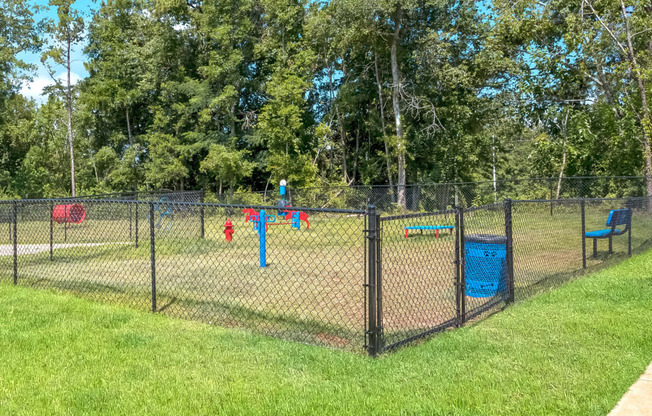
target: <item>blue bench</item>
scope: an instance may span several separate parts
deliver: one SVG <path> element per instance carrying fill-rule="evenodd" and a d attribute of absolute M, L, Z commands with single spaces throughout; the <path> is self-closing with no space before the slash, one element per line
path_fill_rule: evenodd
<path fill-rule="evenodd" d="M 420 225 L 418 226 L 410 226 L 404 227 L 405 233 L 405 237 L 407 240 L 408 236 L 408 230 L 420 230 L 423 235 L 423 230 L 435 230 L 436 232 L 436 238 L 439 238 L 439 230 L 446 230 L 446 229 L 450 230 L 451 235 L 455 226 L 451 226 L 433 225 L 432 226 L 426 225 Z"/>
<path fill-rule="evenodd" d="M 631 221 L 632 213 L 631 209 L 619 209 L 615 210 L 611 210 L 608 216 L 606 223 L 607 228 L 584 233 L 583 238 L 593 238 L 593 257 L 597 257 L 597 239 L 609 239 L 609 253 L 613 253 L 612 244 L 612 237 L 622 235 L 628 232 L 628 254 L 631 255 Z"/>

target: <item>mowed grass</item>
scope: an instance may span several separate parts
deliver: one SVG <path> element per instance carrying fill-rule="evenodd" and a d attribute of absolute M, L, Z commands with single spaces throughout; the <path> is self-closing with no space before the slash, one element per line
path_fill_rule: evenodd
<path fill-rule="evenodd" d="M 474 325 L 445 333 L 421 344 L 375 359 L 350 353 L 299 344 L 128 309 L 119 306 L 93 303 L 71 296 L 0 284 L 0 414 L 17 415 L 121 414 L 178 415 L 217 414 L 252 415 L 351 414 L 506 415 L 606 415 L 652 359 L 652 276 L 652 251 L 519 304 Z"/>

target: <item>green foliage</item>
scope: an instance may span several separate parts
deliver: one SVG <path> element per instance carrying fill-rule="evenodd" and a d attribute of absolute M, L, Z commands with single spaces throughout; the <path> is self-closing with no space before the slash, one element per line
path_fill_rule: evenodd
<path fill-rule="evenodd" d="M 183 189 L 242 188 L 261 190 L 286 178 L 292 187 L 397 183 L 399 157 L 405 152 L 407 183 L 491 180 L 494 167 L 499 178 L 594 175 L 640 175 L 652 168 L 652 153 L 646 150 L 651 138 L 650 99 L 643 105 L 644 93 L 651 94 L 652 58 L 649 6 L 637 0 L 622 3 L 614 1 L 492 2 L 334 0 L 322 3 L 303 0 L 261 0 L 177 1 L 113 0 L 100 3 L 90 19 L 80 14 L 72 0 L 51 0 L 48 6 L 57 17 L 37 24 L 30 9 L 18 0 L 0 0 L 0 133 L 0 187 L 3 193 L 22 196 L 64 195 L 74 167 L 62 155 L 73 146 L 79 192 L 165 188 Z M 67 44 L 84 44 L 89 76 L 72 89 L 59 80 L 48 90 L 50 100 L 39 108 L 12 98 L 30 67 L 17 58 L 22 50 L 36 51 L 46 38 L 51 39 L 41 56 L 52 74 L 67 63 Z M 54 105 L 73 112 L 69 142 L 62 141 L 61 128 L 67 117 L 52 117 Z M 393 104 L 397 99 L 403 133 L 400 144 Z M 396 89 L 392 72 L 393 42 L 400 85 Z M 631 50 L 627 40 L 627 26 L 632 36 Z M 39 126 L 37 119 L 57 125 Z"/>
<path fill-rule="evenodd" d="M 230 150 L 222 145 L 216 144 L 212 144 L 206 157 L 200 164 L 200 172 L 211 174 L 219 184 L 219 193 L 221 194 L 223 184 L 226 183 L 232 189 L 238 181 L 251 175 L 254 167 L 253 163 L 246 160 L 247 153 L 243 151 L 236 151 Z"/>

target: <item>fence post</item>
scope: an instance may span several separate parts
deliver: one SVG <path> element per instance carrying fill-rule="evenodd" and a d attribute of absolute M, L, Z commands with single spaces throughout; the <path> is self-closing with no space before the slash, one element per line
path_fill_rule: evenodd
<path fill-rule="evenodd" d="M 131 202 L 129 202 L 129 240 L 133 239 L 132 238 L 132 214 L 133 216 L 132 208 L 133 208 Z"/>
<path fill-rule="evenodd" d="M 632 243 L 631 245 L 632 237 L 632 227 L 631 222 L 632 224 L 631 216 L 630 214 L 628 236 L 628 257 L 631 257 L 632 253 Z"/>
<path fill-rule="evenodd" d="M 201 233 L 201 238 L 204 239 L 205 237 L 205 213 L 204 204 L 204 190 L 202 187 L 200 194 L 200 203 L 202 204 L 200 207 L 200 213 Z"/>
<path fill-rule="evenodd" d="M 552 178 L 550 181 L 549 179 L 550 203 L 550 216 L 553 216 L 553 183 Z"/>
<path fill-rule="evenodd" d="M 151 272 L 152 306 L 152 312 L 157 312 L 156 285 L 156 273 L 155 250 L 155 238 L 154 215 L 154 203 L 150 201 L 149 206 L 149 217 L 150 239 L 150 250 Z"/>
<path fill-rule="evenodd" d="M 50 210 L 49 214 L 50 220 L 50 237 L 49 241 L 50 245 L 49 249 L 50 259 L 52 262 L 53 258 L 53 212 L 54 206 L 52 200 L 50 203 Z"/>
<path fill-rule="evenodd" d="M 135 247 L 138 248 L 139 246 L 139 230 L 138 209 L 138 198 L 136 195 L 135 208 L 135 217 L 134 215 L 135 221 L 135 229 L 134 227 L 135 235 Z M 153 218 L 151 215 L 149 216 Z"/>
<path fill-rule="evenodd" d="M 64 201 L 64 242 L 67 242 L 68 219 L 69 212 L 70 208 L 68 206 L 68 201 Z"/>
<path fill-rule="evenodd" d="M 367 260 L 368 268 L 367 284 L 368 296 L 368 311 L 367 334 L 369 338 L 368 347 L 368 352 L 370 356 L 375 357 L 379 353 L 378 349 L 379 343 L 377 329 L 377 318 L 378 314 L 377 309 L 376 272 L 377 261 L 376 257 L 377 253 L 376 240 L 377 226 L 376 222 L 377 218 L 375 206 L 371 205 L 367 207 L 368 228 L 366 237 L 368 240 L 368 262 Z"/>
<path fill-rule="evenodd" d="M 381 214 L 376 210 L 376 220 L 375 218 L 376 234 L 375 242 L 376 248 L 376 320 L 375 341 L 376 343 L 374 349 L 376 354 L 380 354 L 384 348 L 382 304 L 383 303 L 382 280 L 382 237 Z"/>
<path fill-rule="evenodd" d="M 581 221 L 582 243 L 582 265 L 583 269 L 586 269 L 586 251 L 585 228 L 585 200 L 582 198 L 580 202 L 581 210 Z"/>
<path fill-rule="evenodd" d="M 458 320 L 460 326 L 464 325 L 466 318 L 466 293 L 465 270 L 465 236 L 464 213 L 464 207 L 459 207 L 459 250 L 460 262 L 458 272 L 460 276 L 459 295 L 459 303 L 460 315 Z"/>
<path fill-rule="evenodd" d="M 514 285 L 513 251 L 513 233 L 512 204 L 512 200 L 508 198 L 504 201 L 505 215 L 506 249 L 507 258 L 506 259 L 507 273 L 508 295 L 507 303 L 513 303 L 515 298 Z"/>
<path fill-rule="evenodd" d="M 461 298 L 463 294 L 463 290 L 461 286 L 461 276 L 460 267 L 461 269 L 460 244 L 461 241 L 460 236 L 460 211 L 459 207 L 455 207 L 455 258 L 454 262 L 455 266 L 455 270 L 456 308 L 456 326 L 459 327 L 462 325 L 461 304 Z"/>
<path fill-rule="evenodd" d="M 14 282 L 13 280 L 14 285 L 17 285 L 18 274 L 17 263 L 18 250 L 17 243 L 17 201 L 14 201 L 13 204 L 13 276 Z"/>

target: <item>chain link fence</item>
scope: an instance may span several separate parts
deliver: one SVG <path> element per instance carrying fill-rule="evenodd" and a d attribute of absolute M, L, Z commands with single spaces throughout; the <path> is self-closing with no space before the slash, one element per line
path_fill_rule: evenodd
<path fill-rule="evenodd" d="M 143 310 L 151 310 L 177 317 L 250 330 L 296 341 L 351 350 L 362 350 L 364 341 L 365 211 L 322 210 L 302 209 L 294 222 L 290 212 L 277 212 L 275 207 L 223 205 L 162 201 L 155 197 L 149 202 L 122 200 L 59 200 L 9 201 L 0 204 L 0 216 L 7 219 L 0 240 L 0 280 L 26 286 L 60 290 L 93 299 L 120 303 Z M 267 213 L 265 220 L 265 239 L 262 247 L 260 232 L 254 228 L 264 209 Z M 267 261 L 262 268 L 260 261 L 263 252 Z"/>
<path fill-rule="evenodd" d="M 421 212 L 431 212 L 449 209 L 460 206 L 471 207 L 500 202 L 507 198 L 516 199 L 548 199 L 552 200 L 580 198 L 627 197 L 646 197 L 646 177 L 621 176 L 623 177 L 577 177 L 551 178 L 507 179 L 495 181 L 405 185 L 406 210 Z M 371 204 L 384 213 L 402 213 L 402 208 L 397 205 L 398 187 L 383 185 L 364 185 L 360 186 L 346 186 L 303 188 L 294 188 L 289 190 L 289 198 L 295 206 L 310 206 L 328 208 L 341 208 L 364 209 Z M 265 193 L 244 193 L 231 196 L 235 201 L 248 198 L 273 200 L 274 195 L 270 192 Z"/>
<path fill-rule="evenodd" d="M 652 241 L 652 200 L 645 197 L 509 200 L 466 208 L 390 215 L 370 205 L 365 211 L 322 208 L 278 208 L 274 206 L 199 203 L 176 201 L 154 195 L 148 201 L 141 194 L 137 199 L 75 199 L 0 201 L 0 282 L 61 291 L 96 300 L 109 301 L 176 317 L 243 329 L 290 340 L 377 355 L 448 328 L 454 328 L 496 312 L 513 301 L 524 299 L 577 277 L 587 270 L 595 270 L 647 249 Z"/>
<path fill-rule="evenodd" d="M 563 200 L 518 200 L 432 213 L 380 217 L 380 237 L 376 243 L 381 246 L 381 261 L 377 265 L 369 296 L 377 298 L 374 312 L 369 313 L 376 318 L 366 326 L 370 333 L 369 350 L 373 356 L 448 328 L 457 327 L 499 311 L 513 301 L 522 300 L 573 279 L 588 271 L 594 271 L 652 247 L 652 199 L 641 197 L 625 198 L 587 198 Z"/>

